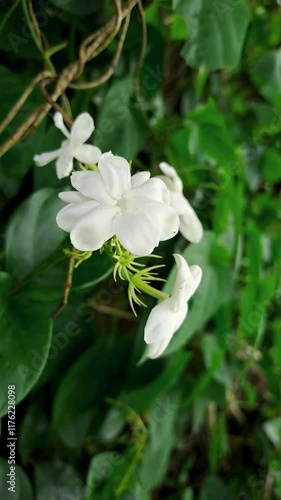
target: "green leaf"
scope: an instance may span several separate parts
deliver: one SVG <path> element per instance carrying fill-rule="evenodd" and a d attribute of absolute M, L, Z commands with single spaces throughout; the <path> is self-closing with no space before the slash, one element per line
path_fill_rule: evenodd
<path fill-rule="evenodd" d="M 172 359 L 172 361 L 166 365 L 161 374 L 154 380 L 151 383 L 133 391 L 125 396 L 124 402 L 138 412 L 147 411 L 153 402 L 156 401 L 160 394 L 166 390 L 179 379 L 187 365 L 191 357 L 190 353 L 178 351 Z"/>
<path fill-rule="evenodd" d="M 49 435 L 48 432 L 48 421 L 45 413 L 43 404 L 44 402 L 43 398 L 38 398 L 28 408 L 21 423 L 18 444 L 18 449 L 24 463 L 29 459 L 34 452 L 45 447 L 47 443 Z"/>
<path fill-rule="evenodd" d="M 193 500 L 194 496 L 193 497 L 193 492 L 191 488 L 187 488 L 187 490 L 186 488 L 183 494 L 183 500 Z"/>
<path fill-rule="evenodd" d="M 54 402 L 53 413 L 53 424 L 55 429 L 59 432 L 63 439 L 71 445 L 78 442 L 82 439 L 82 434 L 88 431 L 91 420 L 96 408 L 100 406 L 102 408 L 106 397 L 114 397 L 122 383 L 122 378 L 121 373 L 128 360 L 129 352 L 129 347 L 127 339 L 116 336 L 113 338 L 109 337 L 100 340 L 95 343 L 92 348 L 85 352 L 70 369 L 59 386 Z M 81 419 L 80 426 L 78 420 Z M 106 371 L 105 368 L 105 359 L 106 361 Z"/>
<path fill-rule="evenodd" d="M 63 260 L 50 267 L 47 265 L 43 268 L 38 270 L 38 275 L 34 275 L 27 283 L 24 287 L 24 291 L 31 298 L 45 302 L 52 302 L 61 300 L 67 274 L 69 262 L 69 258 L 63 258 L 62 248 L 61 251 L 61 257 Z M 84 261 L 81 265 L 74 269 L 72 285 L 70 290 L 70 294 L 85 293 L 89 290 L 93 289 L 96 285 L 107 278 L 112 272 L 112 267 L 106 255 L 95 252 L 90 259 Z M 113 294 L 108 289 L 106 292 L 106 300 L 110 300 Z M 100 294 L 102 298 L 102 290 Z"/>
<path fill-rule="evenodd" d="M 17 278 L 21 278 L 30 273 L 33 269 L 39 265 L 53 253 L 65 238 L 66 234 L 57 226 L 55 218 L 58 211 L 62 208 L 63 204 L 59 199 L 56 191 L 50 188 L 46 188 L 36 192 L 32 195 L 17 209 L 8 225 L 6 243 L 6 255 L 7 253 L 6 265 L 11 274 Z"/>
<path fill-rule="evenodd" d="M 132 101 L 133 91 L 133 85 L 130 77 L 116 82 L 109 88 L 109 89 L 102 104 L 98 118 L 95 134 L 95 144 L 99 146 L 103 151 L 111 150 L 115 154 L 123 156 L 128 160 L 132 160 L 142 148 L 146 140 L 147 134 L 146 126 L 136 104 Z"/>
<path fill-rule="evenodd" d="M 216 70 L 220 68 L 237 66 L 239 62 L 249 20 L 249 9 L 247 0 L 241 0 L 233 5 L 229 2 L 221 0 L 190 0 L 187 2 L 184 0 L 173 0 L 173 7 L 177 14 L 181 16 L 186 21 L 188 29 L 188 37 L 185 45 L 182 50 L 182 54 L 187 64 L 193 67 L 203 67 L 210 71 Z"/>
<path fill-rule="evenodd" d="M 214 262 L 213 251 L 215 247 L 216 241 L 215 235 L 210 231 L 206 231 L 203 238 L 200 243 L 190 245 L 182 254 L 189 264 L 199 264 L 203 271 L 203 276 L 202 281 L 189 306 L 189 312 L 185 321 L 180 329 L 175 334 L 165 353 L 170 354 L 174 352 L 186 343 L 195 333 L 201 329 L 204 325 L 215 313 L 220 306 L 229 299 L 232 287 L 232 273 L 230 269 L 222 266 L 218 263 Z M 163 291 L 170 292 L 175 279 L 176 269 L 174 266 Z"/>
<path fill-rule="evenodd" d="M 11 277 L 8 273 L 4 272 L 0 272 L 0 307 L 2 307 L 2 305 L 7 294 L 11 286 L 12 281 Z"/>
<path fill-rule="evenodd" d="M 235 162 L 235 156 L 233 140 L 227 128 L 224 118 L 218 110 L 217 106 L 211 98 L 206 105 L 200 106 L 196 109 L 188 114 L 188 122 L 191 122 L 192 127 L 189 144 L 192 152 L 196 155 L 196 150 L 202 153 L 208 158 L 213 160 L 226 170 L 226 176 L 232 173 Z M 223 178 L 222 181 L 226 182 L 228 179 Z"/>
<path fill-rule="evenodd" d="M 51 339 L 52 327 L 52 323 L 46 312 L 45 308 L 40 304 L 26 299 L 24 294 L 20 294 L 10 299 L 2 313 L 0 320 L 1 339 L 0 350 L 0 378 L 1 382 L 0 409 L 0 416 L 7 414 L 7 395 L 8 385 L 15 385 L 15 394 L 16 404 L 20 402 L 28 393 L 39 378 L 43 370 L 47 360 Z"/>
<path fill-rule="evenodd" d="M 217 498 L 220 500 L 234 500 L 234 496 L 230 492 L 223 481 L 218 477 L 213 475 L 205 476 L 202 487 L 200 491 L 199 500 L 209 500 L 212 498 Z"/>
<path fill-rule="evenodd" d="M 107 481 L 107 486 L 110 481 L 110 477 L 115 469 L 122 464 L 123 461 L 119 454 L 115 452 L 104 452 L 100 453 L 93 457 L 90 463 L 87 475 L 86 488 L 86 500 L 93 500 L 97 494 L 96 490 L 100 487 L 103 482 Z M 99 492 L 99 498 L 105 498 L 100 494 Z"/>
<path fill-rule="evenodd" d="M 149 441 L 145 450 L 143 464 L 140 469 L 139 474 L 140 479 L 146 490 L 150 491 L 159 485 L 163 479 L 165 475 L 171 453 L 176 441 L 175 424 L 175 420 L 180 408 L 180 400 L 178 392 L 165 392 L 160 399 L 156 401 L 150 412 L 149 425 Z"/>
<path fill-rule="evenodd" d="M 250 74 L 254 83 L 256 84 L 260 91 L 263 97 L 267 99 L 279 108 L 281 104 L 281 59 L 280 57 L 281 53 L 281 49 L 276 50 L 268 51 L 261 56 L 250 68 Z"/>
<path fill-rule="evenodd" d="M 247 234 L 246 250 L 247 262 L 246 283 L 242 293 L 239 323 L 239 331 L 242 339 L 255 331 L 258 324 L 255 315 L 257 311 L 257 301 L 259 285 L 259 281 L 262 263 L 262 256 L 261 235 L 255 223 L 251 221 L 248 225 L 246 234 Z"/>
<path fill-rule="evenodd" d="M 9 465 L 7 460 L 0 458 L 0 498 L 4 500 L 10 500 L 8 499 L 19 500 L 33 500 L 34 496 L 30 482 L 26 474 L 20 466 L 16 464 L 16 465 L 13 464 Z M 12 476 L 7 476 L 7 474 L 10 474 L 14 471 L 9 468 L 11 467 L 15 467 L 15 485 L 14 489 L 10 489 L 14 486 L 6 482 L 12 480 Z"/>
<path fill-rule="evenodd" d="M 277 150 L 271 148 L 267 148 L 264 153 L 261 160 L 261 169 L 264 180 L 271 183 L 278 183 L 281 179 L 281 162 L 280 155 Z"/>
<path fill-rule="evenodd" d="M 214 380 L 224 385 L 230 390 L 232 386 L 232 380 L 230 372 L 226 362 L 223 358 L 224 354 L 223 350 L 219 346 L 216 338 L 210 335 L 205 335 L 203 338 L 202 348 L 204 360 L 207 370 L 216 364 L 216 359 L 222 359 L 221 363 L 216 371 L 213 375 Z"/>
<path fill-rule="evenodd" d="M 224 459 L 228 451 L 228 445 L 227 428 L 225 415 L 223 413 L 218 415 L 216 420 L 213 425 L 210 429 L 210 440 L 209 457 L 210 469 L 212 473 L 216 472 L 223 459 Z"/>
<path fill-rule="evenodd" d="M 0 181 L 1 189 L 7 197 L 11 198 L 16 194 L 20 186 L 22 178 L 33 165 L 33 155 L 40 151 L 44 142 L 44 134 L 43 132 L 45 125 L 41 124 L 32 134 L 28 135 L 0 158 Z M 4 118 L 20 97 L 22 93 L 34 78 L 34 73 L 29 75 L 26 71 L 19 76 L 17 72 L 12 72 L 4 66 L 0 66 L 0 82 L 1 104 L 1 117 Z M 35 88 L 31 95 L 1 135 L 1 144 L 5 142 L 27 118 L 30 112 L 40 103 L 42 103 L 40 92 Z M 9 31 L 8 38 L 13 35 L 19 36 Z M 20 28 L 24 27 L 21 20 Z M 26 37 L 23 41 L 27 42 Z M 31 43 L 29 38 L 28 44 Z M 2 33 L 1 38 L 4 38 Z"/>
<path fill-rule="evenodd" d="M 84 485 L 78 474 L 72 466 L 59 460 L 55 460 L 53 461 L 48 461 L 36 463 L 35 468 L 35 480 L 36 500 L 42 500 L 61 499 L 63 498 L 76 500 L 84 498 Z"/>

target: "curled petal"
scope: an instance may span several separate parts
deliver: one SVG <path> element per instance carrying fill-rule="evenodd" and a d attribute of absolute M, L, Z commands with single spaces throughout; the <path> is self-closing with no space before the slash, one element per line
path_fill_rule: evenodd
<path fill-rule="evenodd" d="M 165 175 L 172 180 L 173 184 L 173 190 L 177 191 L 178 192 L 182 192 L 183 190 L 183 184 L 174 167 L 165 162 L 161 162 L 159 166 L 160 169 L 164 175 Z"/>
<path fill-rule="evenodd" d="M 175 283 L 173 289 L 171 298 L 174 304 L 174 311 L 179 311 L 195 292 L 200 284 L 202 277 L 202 271 L 200 267 L 196 265 L 189 266 L 186 261 L 182 256 L 178 254 L 174 254 L 175 259 L 177 267 L 177 274 Z"/>
<path fill-rule="evenodd" d="M 100 249 L 106 241 L 114 235 L 114 231 L 112 226 L 112 222 L 114 217 L 118 211 L 117 207 L 98 205 L 89 213 L 80 219 L 75 225 L 71 231 L 70 236 L 71 241 L 75 248 L 82 251 L 94 251 Z"/>
<path fill-rule="evenodd" d="M 198 243 L 202 239 L 203 235 L 203 228 L 202 224 L 194 210 L 187 201 L 188 207 L 185 213 L 179 216 L 180 220 L 180 231 L 185 238 L 189 241 L 193 243 Z"/>
<path fill-rule="evenodd" d="M 173 336 L 171 333 L 170 335 L 168 335 L 158 343 L 149 344 L 148 355 L 149 358 L 151 359 L 155 359 L 161 356 L 168 346 Z"/>
<path fill-rule="evenodd" d="M 98 163 L 99 160 L 102 154 L 101 150 L 96 146 L 87 144 L 83 144 L 75 148 L 74 155 L 77 160 L 85 164 L 92 165 Z"/>
<path fill-rule="evenodd" d="M 92 211 L 98 205 L 97 202 L 91 201 L 84 201 L 79 203 L 71 203 L 60 210 L 57 215 L 56 220 L 57 223 L 60 228 L 67 232 L 70 232 L 78 221 L 83 217 Z"/>
<path fill-rule="evenodd" d="M 142 214 L 132 213 L 129 212 L 115 218 L 114 225 L 114 232 L 124 248 L 134 255 L 143 256 L 151 254 L 156 246 L 159 244 L 159 230 L 153 223 L 150 217 L 143 213 Z"/>
<path fill-rule="evenodd" d="M 179 216 L 190 212 L 190 208 L 191 206 L 187 200 L 183 195 L 183 194 L 177 192 L 171 191 L 171 198 L 170 202 L 171 206 L 175 209 Z"/>
<path fill-rule="evenodd" d="M 114 200 L 110 197 L 105 188 L 103 180 L 99 172 L 87 171 L 82 171 L 80 172 L 74 172 L 71 177 L 72 186 L 80 192 L 85 196 L 105 205 L 113 205 L 115 204 Z"/>
<path fill-rule="evenodd" d="M 44 166 L 58 158 L 61 153 L 62 149 L 61 148 L 53 151 L 35 155 L 34 158 L 33 158 L 37 166 Z"/>
<path fill-rule="evenodd" d="M 150 172 L 146 171 L 142 171 L 135 174 L 131 177 L 131 188 L 134 189 L 138 187 L 148 180 L 149 179 L 151 175 Z"/>
<path fill-rule="evenodd" d="M 172 193 L 172 192 L 176 194 L 177 193 L 173 191 L 174 187 L 173 182 L 169 177 L 163 175 L 159 175 L 159 176 L 156 177 L 160 179 L 165 183 L 165 184 L 170 192 Z"/>
<path fill-rule="evenodd" d="M 73 147 L 75 148 L 85 143 L 89 139 L 91 135 L 94 130 L 94 122 L 92 118 L 89 113 L 85 112 L 78 116 L 75 120 L 71 129 L 70 137 Z"/>
<path fill-rule="evenodd" d="M 118 200 L 125 194 L 130 190 L 131 186 L 130 165 L 123 157 L 115 156 L 110 152 L 103 154 L 100 159 L 98 164 L 100 172 L 104 182 L 106 189 L 109 194 L 113 199 Z"/>
<path fill-rule="evenodd" d="M 166 299 L 162 302 L 156 305 L 151 311 L 146 324 L 145 328 L 145 332 L 144 339 L 146 343 L 151 344 L 156 344 L 162 341 L 167 338 L 171 339 L 174 333 L 176 332 L 183 322 L 187 314 L 188 310 L 187 302 L 180 310 L 174 313 L 173 306 L 173 301 L 171 297 Z"/>
<path fill-rule="evenodd" d="M 69 176 L 73 168 L 73 155 L 71 146 L 68 144 L 62 148 L 61 152 L 56 162 L 56 167 L 57 177 L 60 179 Z"/>
<path fill-rule="evenodd" d="M 63 121 L 63 117 L 61 113 L 60 112 L 56 112 L 53 117 L 55 126 L 69 139 L 70 138 L 70 134 Z"/>

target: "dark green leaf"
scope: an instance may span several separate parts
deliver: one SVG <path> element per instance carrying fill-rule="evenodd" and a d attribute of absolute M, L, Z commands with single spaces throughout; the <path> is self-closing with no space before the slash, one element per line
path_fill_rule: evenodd
<path fill-rule="evenodd" d="M 210 71 L 225 67 L 232 67 L 238 65 L 249 20 L 249 7 L 246 0 L 240 0 L 236 3 L 219 0 L 190 0 L 187 2 L 184 0 L 173 0 L 173 6 L 176 12 L 186 21 L 188 29 L 188 36 L 187 41 L 182 51 L 182 54 L 188 65 L 195 67 L 203 67 Z"/>
<path fill-rule="evenodd" d="M 46 363 L 51 340 L 52 324 L 42 304 L 27 300 L 23 294 L 14 297 L 10 299 L 6 307 L 2 312 L 0 320 L 1 329 L 0 360 L 0 373 L 1 385 L 0 408 L 0 415 L 7 414 L 7 405 L 8 385 L 15 385 L 15 389 L 16 403 L 20 402 L 28 393 L 39 378 L 43 370 Z"/>
<path fill-rule="evenodd" d="M 46 188 L 36 192 L 21 205 L 15 213 L 10 222 L 7 231 L 6 245 L 7 259 L 6 264 L 9 271 L 17 278 L 21 278 L 30 273 L 34 268 L 38 266 L 54 252 L 65 238 L 66 234 L 57 226 L 55 218 L 58 211 L 62 208 L 63 204 L 59 199 L 56 191 L 50 188 Z"/>
<path fill-rule="evenodd" d="M 133 91 L 133 85 L 130 77 L 116 82 L 115 82 L 108 91 L 102 104 L 95 133 L 95 144 L 99 146 L 103 151 L 111 150 L 115 154 L 123 156 L 128 160 L 132 160 L 144 145 L 147 135 L 146 126 L 136 104 L 132 101 Z"/>

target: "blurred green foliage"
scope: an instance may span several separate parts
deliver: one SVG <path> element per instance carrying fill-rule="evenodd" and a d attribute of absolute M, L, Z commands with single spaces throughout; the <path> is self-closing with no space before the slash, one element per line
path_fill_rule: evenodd
<path fill-rule="evenodd" d="M 93 143 L 131 160 L 134 172 L 143 167 L 158 175 L 158 164 L 162 159 L 173 164 L 183 179 L 185 191 L 205 226 L 205 236 L 199 244 L 187 246 L 181 237 L 160 247 L 167 264 L 165 289 L 170 290 L 175 275 L 170 254 L 180 251 L 190 264 L 197 263 L 203 268 L 204 279 L 190 306 L 190 313 L 161 359 L 148 362 L 144 353 L 143 330 L 148 311 L 140 312 L 137 321 L 131 319 L 124 285 L 113 281 L 111 264 L 97 252 L 76 270 L 67 308 L 52 322 L 49 318 L 61 299 L 68 262 L 61 250 L 71 247 L 65 234 L 56 227 L 55 216 L 61 205 L 56 193 L 67 188 L 69 180 L 57 181 L 54 165 L 40 169 L 33 166 L 33 154 L 58 148 L 61 138 L 50 117 L 0 159 L 1 252 L 0 293 L 0 408 L 3 450 L 0 466 L 0 498 L 13 498 L 6 485 L 7 385 L 16 385 L 17 500 L 163 499 L 281 499 L 281 319 L 280 312 L 281 272 L 281 156 L 281 13 L 279 2 L 260 0 L 148 0 L 143 3 L 147 28 L 147 46 L 140 70 L 136 100 L 135 71 L 143 38 L 138 9 L 133 10 L 122 54 L 112 79 L 93 90 L 67 90 L 73 116 L 88 110 L 96 121 Z M 102 26 L 114 11 L 113 2 L 68 0 L 38 0 L 33 2 L 38 23 L 50 47 L 52 63 L 58 72 L 77 57 L 80 41 Z M 40 54 L 31 36 L 21 2 L 0 2 L 0 73 L 1 115 L 3 119 L 34 76 L 43 68 Z M 111 60 L 117 43 L 113 41 L 85 70 L 79 81 L 88 81 L 103 73 Z M 0 138 L 6 140 L 42 100 L 39 90 L 34 91 Z"/>

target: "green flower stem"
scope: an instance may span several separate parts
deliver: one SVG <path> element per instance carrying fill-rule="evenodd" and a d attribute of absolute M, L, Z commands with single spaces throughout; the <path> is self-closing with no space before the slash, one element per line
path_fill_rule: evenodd
<path fill-rule="evenodd" d="M 130 278 L 131 278 L 133 283 L 137 289 L 155 298 L 160 300 L 164 300 L 168 298 L 170 296 L 169 295 L 157 289 L 156 289 L 131 273 L 129 273 Z"/>

